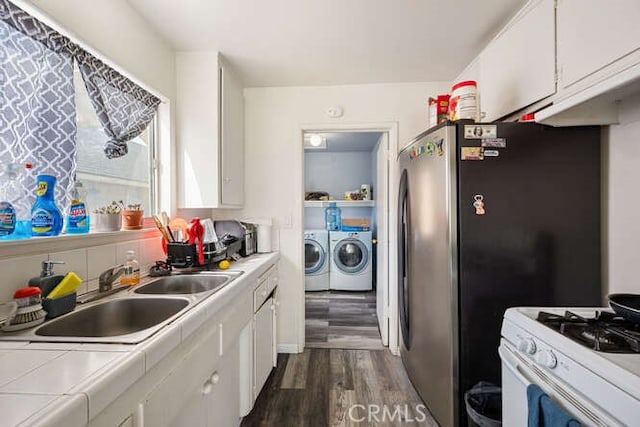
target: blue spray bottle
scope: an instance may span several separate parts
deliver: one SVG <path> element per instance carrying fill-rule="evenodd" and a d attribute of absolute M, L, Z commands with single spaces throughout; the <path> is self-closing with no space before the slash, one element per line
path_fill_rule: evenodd
<path fill-rule="evenodd" d="M 30 209 L 27 192 L 20 180 L 20 174 L 24 172 L 24 166 L 17 163 L 7 163 L 5 167 L 2 185 L 0 188 L 0 240 L 14 240 L 27 239 L 31 237 L 31 220 Z M 25 166 L 30 169 L 30 163 Z"/>
<path fill-rule="evenodd" d="M 67 234 L 81 234 L 88 233 L 90 228 L 90 218 L 85 200 L 86 200 L 86 194 L 82 182 L 76 179 L 75 182 L 72 194 L 72 199 L 66 222 L 66 230 Z"/>
<path fill-rule="evenodd" d="M 54 191 L 56 180 L 55 176 L 47 175 L 37 175 L 37 185 L 36 194 L 37 198 L 31 210 L 32 236 L 55 236 L 61 233 L 63 223 L 63 219 L 60 211 L 54 201 Z"/>

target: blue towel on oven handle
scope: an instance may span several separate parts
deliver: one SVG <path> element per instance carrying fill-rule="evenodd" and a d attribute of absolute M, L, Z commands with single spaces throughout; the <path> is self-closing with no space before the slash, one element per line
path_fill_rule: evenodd
<path fill-rule="evenodd" d="M 552 401 L 550 397 L 536 384 L 530 384 L 527 388 L 528 414 L 528 427 L 579 427 L 581 424 L 575 419 Z"/>

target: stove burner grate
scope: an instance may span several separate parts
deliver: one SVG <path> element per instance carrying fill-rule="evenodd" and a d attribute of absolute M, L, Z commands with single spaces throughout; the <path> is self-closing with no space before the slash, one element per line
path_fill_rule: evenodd
<path fill-rule="evenodd" d="M 541 311 L 538 315 L 537 320 L 560 333 L 585 346 L 601 352 L 624 353 L 640 353 L 640 325 L 628 321 L 614 313 L 606 312 L 597 312 L 594 318 L 586 318 L 570 311 L 566 311 L 564 315 L 560 315 Z"/>

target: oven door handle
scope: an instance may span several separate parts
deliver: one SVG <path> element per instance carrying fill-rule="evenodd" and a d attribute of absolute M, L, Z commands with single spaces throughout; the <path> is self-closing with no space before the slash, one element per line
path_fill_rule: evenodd
<path fill-rule="evenodd" d="M 515 357 L 511 351 L 503 345 L 500 345 L 498 349 L 499 355 L 503 362 L 503 365 L 510 370 L 513 375 L 522 383 L 527 386 L 534 382 L 526 378 L 520 369 L 520 365 Z"/>
<path fill-rule="evenodd" d="M 526 386 L 534 383 L 541 387 L 545 393 L 549 394 L 553 400 L 560 403 L 564 406 L 571 406 L 573 411 L 578 411 L 582 417 L 590 421 L 587 425 L 614 427 L 622 427 L 622 424 L 612 418 L 601 410 L 586 402 L 584 398 L 570 390 L 570 388 L 563 389 L 538 376 L 525 365 L 523 366 L 519 361 L 514 351 L 510 349 L 511 345 L 503 341 L 498 348 L 499 355 L 503 362 L 503 366 L 507 367 L 516 377 L 521 382 Z M 533 381 L 528 379 L 523 372 L 523 370 L 530 373 L 535 379 Z"/>

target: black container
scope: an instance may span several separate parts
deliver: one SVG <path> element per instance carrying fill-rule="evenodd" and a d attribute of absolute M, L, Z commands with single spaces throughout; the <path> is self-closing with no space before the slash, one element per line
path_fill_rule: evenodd
<path fill-rule="evenodd" d="M 167 243 L 167 264 L 175 268 L 207 267 L 212 263 L 218 262 L 239 252 L 242 244 L 241 240 L 236 240 L 222 245 L 217 249 L 214 243 L 203 243 L 204 264 L 200 264 L 198 258 L 197 245 L 185 243 Z"/>
<path fill-rule="evenodd" d="M 70 294 L 53 299 L 43 298 L 42 303 L 43 309 L 47 312 L 46 319 L 51 319 L 62 315 L 70 312 L 74 310 L 76 306 L 76 300 L 77 294 L 75 292 Z"/>
<path fill-rule="evenodd" d="M 167 243 L 167 263 L 176 268 L 187 268 L 197 266 L 201 266 L 198 262 L 197 244 L 179 243 Z M 205 264 L 202 265 L 207 265 L 207 259 L 205 259 Z"/>

